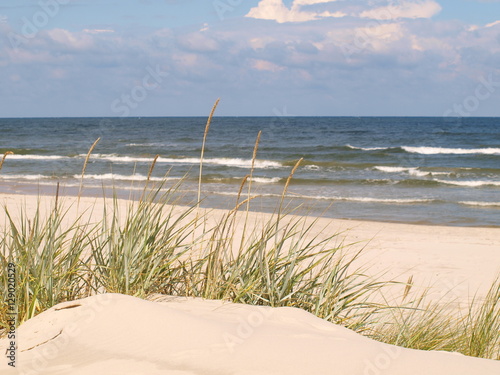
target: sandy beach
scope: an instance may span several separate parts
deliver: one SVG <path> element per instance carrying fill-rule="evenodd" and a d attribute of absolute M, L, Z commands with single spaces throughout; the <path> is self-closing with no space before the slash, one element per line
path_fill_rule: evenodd
<path fill-rule="evenodd" d="M 382 279 L 406 282 L 412 274 L 416 284 L 424 288 L 430 287 L 432 292 L 439 298 L 458 298 L 462 301 L 467 301 L 477 293 L 484 295 L 494 279 L 500 274 L 500 228 L 456 227 L 419 225 L 306 217 L 306 223 L 316 222 L 309 235 L 320 240 L 336 233 L 332 246 L 341 243 L 346 244 L 346 251 L 354 254 L 364 248 L 361 258 L 357 264 L 371 274 Z M 15 195 L 0 195 L 0 203 L 8 209 L 14 218 L 18 217 L 21 207 L 25 207 L 28 213 L 35 213 L 39 197 L 34 195 Z M 82 198 L 79 205 L 79 213 L 96 222 L 102 219 L 104 200 L 99 198 Z M 66 216 L 68 222 L 75 221 L 77 214 L 77 197 L 68 196 L 61 198 L 65 206 L 71 207 Z M 216 224 L 228 211 L 216 209 L 203 210 L 207 214 L 208 226 Z M 270 219 L 270 214 L 255 212 L 250 212 L 248 221 L 256 227 Z M 41 209 L 50 212 L 54 204 L 54 196 L 41 196 Z M 243 230 L 244 214 L 240 211 L 237 231 Z M 120 210 L 125 212 L 130 202 L 126 200 L 119 200 Z M 184 211 L 186 207 L 179 207 L 174 210 L 179 213 Z M 0 226 L 5 226 L 5 219 L 1 218 Z M 112 201 L 108 199 L 106 204 L 111 205 Z M 290 214 L 289 219 L 297 218 Z"/>
<path fill-rule="evenodd" d="M 245 374 L 343 374 L 347 375 L 488 374 L 499 374 L 500 362 L 473 358 L 454 353 L 416 351 L 379 343 L 295 308 L 269 308 L 182 297 L 154 296 L 148 301 L 118 294 L 108 294 L 60 304 L 23 324 L 18 330 L 16 369 L 9 368 L 5 359 L 0 363 L 0 373 L 39 374 Z M 500 228 L 470 228 L 400 224 L 348 220 L 318 219 L 309 235 L 320 239 L 339 232 L 333 242 L 346 245 L 344 252 L 354 254 L 364 247 L 362 254 L 355 264 L 366 269 L 366 273 L 379 279 L 405 281 L 413 275 L 415 292 L 429 288 L 429 297 L 439 301 L 467 302 L 476 295 L 483 297 L 500 271 Z M 24 205 L 29 218 L 38 206 L 47 213 L 54 207 L 54 198 L 17 195 L 0 195 L 0 204 L 10 212 L 14 220 L 19 219 L 20 209 Z M 76 197 L 60 197 L 63 204 L 70 208 L 65 219 L 71 222 L 79 213 L 91 222 L 101 220 L 105 202 L 101 199 L 83 197 L 77 208 Z M 248 222 L 256 228 L 268 218 L 269 214 L 250 212 Z M 227 212 L 220 210 L 207 210 L 206 217 L 215 224 Z M 398 285 L 391 290 L 386 298 L 399 298 L 405 286 Z M 9 353 L 9 340 L 1 339 L 0 351 Z M 241 211 L 236 230 L 242 230 L 244 215 Z M 0 224 L 2 229 L 8 224 L 3 209 Z M 125 210 L 129 202 L 119 201 L 120 207 Z M 176 207 L 173 212 L 182 212 L 184 208 Z M 308 224 L 316 218 L 305 218 Z"/>

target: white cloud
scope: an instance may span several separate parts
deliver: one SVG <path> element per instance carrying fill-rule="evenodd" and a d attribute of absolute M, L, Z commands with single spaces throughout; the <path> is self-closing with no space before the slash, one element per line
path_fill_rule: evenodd
<path fill-rule="evenodd" d="M 116 31 L 109 29 L 84 29 L 83 32 L 91 34 L 96 34 L 109 33 L 113 33 Z"/>
<path fill-rule="evenodd" d="M 276 64 L 269 61 L 263 60 L 252 60 L 251 62 L 251 66 L 255 69 L 261 71 L 267 71 L 276 72 L 284 69 L 284 68 Z"/>
<path fill-rule="evenodd" d="M 500 25 L 500 20 L 497 20 L 497 21 L 490 23 L 484 26 L 487 28 L 493 27 L 497 25 Z"/>
<path fill-rule="evenodd" d="M 63 29 L 53 29 L 46 32 L 50 39 L 60 44 L 70 48 L 77 49 L 86 49 L 92 46 L 93 40 L 89 35 L 85 34 L 73 33 L 67 30 Z"/>
<path fill-rule="evenodd" d="M 339 18 L 344 17 L 348 14 L 362 18 L 366 18 L 380 20 L 392 20 L 406 18 L 412 19 L 421 18 L 430 18 L 440 12 L 442 8 L 435 0 L 389 0 L 385 1 L 386 5 L 369 9 L 367 4 L 364 10 L 353 12 L 352 4 L 346 2 L 342 4 L 343 9 L 335 12 L 327 11 L 311 10 L 311 5 L 335 3 L 339 0 L 294 0 L 291 6 L 287 7 L 282 0 L 261 0 L 258 5 L 250 10 L 246 17 L 260 19 L 273 20 L 279 23 L 298 22 L 303 22 L 317 20 L 327 18 Z"/>
<path fill-rule="evenodd" d="M 187 50 L 195 52 L 202 52 L 217 51 L 219 48 L 219 43 L 201 32 L 193 32 L 195 33 L 185 34 L 179 37 L 178 40 L 180 46 Z"/>
<path fill-rule="evenodd" d="M 329 3 L 337 1 L 338 0 L 295 0 L 293 3 L 294 6 L 305 5 L 311 5 L 323 3 Z"/>
<path fill-rule="evenodd" d="M 17 97 L 5 94 L 10 115 L 24 114 L 25 98 L 36 93 L 38 99 L 32 103 L 42 115 L 55 108 L 69 109 L 58 114 L 112 115 L 108 106 L 114 99 L 127 92 L 142 79 L 148 65 L 154 66 L 158 63 L 170 74 L 155 93 L 139 106 L 137 114 L 186 114 L 209 97 L 223 96 L 235 106 L 232 114 L 258 113 L 266 114 L 279 103 L 297 107 L 297 113 L 306 114 L 442 114 L 457 93 L 477 86 L 477 76 L 486 76 L 497 67 L 500 48 L 498 41 L 499 21 L 480 26 L 474 33 L 468 31 L 471 25 L 463 22 L 434 19 L 412 19 L 418 16 L 433 14 L 432 1 L 393 1 L 391 10 L 398 18 L 392 21 L 359 17 L 363 12 L 388 9 L 389 0 L 366 1 L 359 7 L 360 2 L 307 0 L 298 0 L 285 6 L 283 0 L 265 0 L 252 10 L 262 18 L 275 20 L 271 22 L 258 21 L 249 17 L 237 21 L 175 29 L 139 29 L 132 35 L 117 28 L 114 33 L 89 25 L 81 32 L 60 29 L 41 30 L 37 37 L 15 49 L 0 41 L 0 64 L 4 78 L 0 77 L 0 91 L 17 93 Z M 339 10 L 352 15 L 341 20 L 301 23 L 295 20 L 320 20 L 322 12 Z M 491 101 L 483 114 L 498 115 L 498 94 Z M 7 35 L 9 24 L 0 25 L 0 35 Z M 83 112 L 70 113 L 70 109 L 79 107 Z"/>
<path fill-rule="evenodd" d="M 260 19 L 273 20 L 279 23 L 294 22 L 302 22 L 315 20 L 323 18 L 337 18 L 344 17 L 346 14 L 342 12 L 321 12 L 305 11 L 301 9 L 303 6 L 333 2 L 337 0 L 295 0 L 290 9 L 284 5 L 283 0 L 261 0 L 258 5 L 250 10 L 246 17 Z"/>
<path fill-rule="evenodd" d="M 413 1 L 403 0 L 394 5 L 392 4 L 364 11 L 360 15 L 360 17 L 381 20 L 391 20 L 403 18 L 408 18 L 412 19 L 421 18 L 430 18 L 439 13 L 442 8 L 435 0 L 421 0 Z"/>

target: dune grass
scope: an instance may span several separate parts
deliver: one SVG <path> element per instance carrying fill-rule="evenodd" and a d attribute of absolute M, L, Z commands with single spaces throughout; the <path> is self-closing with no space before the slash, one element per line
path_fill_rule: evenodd
<path fill-rule="evenodd" d="M 237 210 L 229 211 L 217 222 L 209 227 L 209 213 L 200 213 L 196 206 L 181 208 L 175 205 L 177 186 L 166 189 L 161 185 L 150 190 L 140 202 L 130 201 L 123 213 L 117 197 L 111 197 L 99 216 L 103 218 L 96 223 L 84 218 L 84 213 L 72 221 L 67 218 L 69 207 L 65 208 L 62 199 L 44 217 L 40 205 L 30 217 L 26 208 L 21 208 L 17 220 L 6 207 L 7 225 L 0 237 L 0 266 L 5 270 L 9 262 L 16 263 L 17 273 L 18 318 L 20 323 L 60 302 L 106 292 L 121 293 L 142 297 L 157 293 L 228 300 L 241 303 L 275 306 L 292 306 L 305 309 L 329 320 L 349 324 L 359 324 L 359 318 L 374 312 L 378 307 L 368 301 L 368 295 L 384 284 L 372 281 L 358 270 L 351 269 L 353 259 L 342 255 L 343 245 L 330 247 L 336 234 L 320 240 L 309 235 L 316 222 L 306 223 L 305 219 L 278 212 L 260 227 L 245 225 L 245 234 L 235 234 L 236 218 L 248 220 L 248 216 L 238 215 Z M 0 285 L 7 286 L 5 274 L 1 273 Z M 0 316 L 0 325 L 5 328 L 5 316 Z"/>
<path fill-rule="evenodd" d="M 6 302 L 8 262 L 16 264 L 18 325 L 58 303 L 101 293 L 121 293 L 146 298 L 153 293 L 227 300 L 240 303 L 278 307 L 287 306 L 301 308 L 329 321 L 343 325 L 381 341 L 414 349 L 455 351 L 478 357 L 500 359 L 500 279 L 495 282 L 484 300 L 475 299 L 465 313 L 438 302 L 429 303 L 424 295 L 411 298 L 411 279 L 406 286 L 403 300 L 400 304 L 374 302 L 392 282 L 370 278 L 353 264 L 363 251 L 354 251 L 351 244 L 344 244 L 337 232 L 318 238 L 318 221 L 292 215 L 295 210 L 283 205 L 287 189 L 301 161 L 292 169 L 274 213 L 264 222 L 250 223 L 251 181 L 252 169 L 242 182 L 240 194 L 248 182 L 248 193 L 242 202 L 239 195 L 234 209 L 226 212 L 215 223 L 210 212 L 199 208 L 199 200 L 188 207 L 176 206 L 181 181 L 171 187 L 166 180 L 158 184 L 149 184 L 149 177 L 139 201 L 129 200 L 125 209 L 115 195 L 106 199 L 101 213 L 95 206 L 86 209 L 95 212 L 79 211 L 85 167 L 97 140 L 89 150 L 83 170 L 75 217 L 69 214 L 75 209 L 56 194 L 50 210 L 42 210 L 41 200 L 33 213 L 23 206 L 16 215 L 4 206 L 5 225 L 0 235 L 0 284 L 3 296 L 0 302 L 0 332 L 7 327 L 7 308 Z M 255 162 L 260 137 L 259 133 L 252 158 Z M 214 105 L 204 136 L 205 141 Z M 200 164 L 200 193 L 202 168 Z M 147 175 L 152 173 L 154 162 Z"/>
<path fill-rule="evenodd" d="M 103 217 L 94 222 L 83 214 L 72 220 L 63 198 L 49 210 L 43 211 L 40 206 L 30 214 L 24 206 L 16 216 L 4 207 L 7 224 L 0 236 L 0 268 L 5 271 L 9 262 L 16 263 L 18 321 L 21 323 L 58 303 L 100 293 L 117 292 L 145 298 L 154 293 L 228 300 L 239 303 L 279 307 L 286 306 L 301 308 L 329 321 L 345 326 L 384 342 L 415 349 L 456 351 L 472 356 L 500 359 L 500 282 L 496 280 L 484 301 L 476 300 L 464 314 L 438 303 L 428 303 L 424 296 L 396 305 L 373 303 L 373 293 L 381 293 L 390 282 L 374 280 L 352 265 L 361 252 L 346 256 L 349 245 L 343 244 L 335 233 L 323 238 L 315 237 L 318 221 L 291 215 L 289 210 L 282 208 L 261 225 L 245 225 L 245 235 L 234 230 L 239 220 L 248 220 L 244 212 L 228 211 L 215 223 L 211 223 L 210 212 L 200 213 L 195 205 L 188 207 L 175 206 L 177 186 L 167 188 L 162 185 L 150 189 L 140 202 L 130 201 L 125 210 L 116 197 L 109 198 L 102 212 L 89 215 Z M 3 297 L 0 309 L 0 330 L 7 325 L 6 307 Z M 0 281 L 4 295 L 7 288 L 6 272 L 1 272 Z"/>
<path fill-rule="evenodd" d="M 370 334 L 374 339 L 388 343 L 409 348 L 424 350 L 442 350 L 461 353 L 470 356 L 500 360 L 500 279 L 496 279 L 492 285 L 487 295 L 482 299 L 475 299 L 464 309 L 460 309 L 455 305 L 438 301 L 427 301 L 425 292 L 409 303 L 391 307 L 386 310 L 388 314 L 383 323 L 372 325 L 373 330 Z"/>

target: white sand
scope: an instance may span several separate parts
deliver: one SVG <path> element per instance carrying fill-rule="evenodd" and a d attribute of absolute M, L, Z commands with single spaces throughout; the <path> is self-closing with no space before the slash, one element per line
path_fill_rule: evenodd
<path fill-rule="evenodd" d="M 345 375 L 464 374 L 500 375 L 500 362 L 476 359 L 456 354 L 401 349 L 373 341 L 296 309 L 255 307 L 194 299 L 172 298 L 166 302 L 151 302 L 120 295 L 95 296 L 81 301 L 72 308 L 63 308 L 75 304 L 67 303 L 54 307 L 22 325 L 18 331 L 17 372 L 10 371 L 5 358 L 0 361 L 0 373 L 39 374 L 274 374 L 338 374 Z M 463 228 L 320 219 L 312 235 L 324 236 L 349 229 L 338 237 L 346 243 L 361 242 L 349 248 L 353 252 L 365 246 L 364 256 L 359 264 L 365 264 L 373 276 L 385 271 L 385 279 L 405 280 L 413 274 L 417 287 L 430 286 L 438 299 L 450 297 L 466 302 L 477 289 L 483 295 L 500 270 L 500 228 Z M 6 205 L 15 218 L 23 201 L 30 213 L 35 211 L 37 197 L 0 195 L 0 204 Z M 81 203 L 80 210 L 95 204 L 93 216 L 97 221 L 102 213 L 103 201 L 85 198 Z M 269 215 L 252 212 L 250 222 L 262 223 Z M 217 220 L 224 212 L 215 210 L 210 213 L 211 220 Z M 0 352 L 5 352 L 9 343 L 5 339 L 0 341 Z M 49 211 L 53 203 L 43 198 L 42 207 Z M 1 212 L 0 228 L 7 224 Z M 66 198 L 66 202 L 74 202 L 74 198 Z M 77 214 L 73 208 L 69 216 Z"/>
<path fill-rule="evenodd" d="M 259 307 L 196 299 L 172 298 L 164 302 L 153 302 L 116 294 L 109 294 L 58 305 L 27 322 L 19 329 L 18 374 L 62 375 L 105 374 L 158 374 L 187 375 L 202 374 L 265 375 L 292 374 L 387 375 L 499 375 L 500 361 L 484 360 L 446 352 L 427 352 L 400 348 L 380 343 L 361 336 L 349 330 L 324 321 L 298 309 Z M 2 362 L 0 369 L 1 374 L 17 373 Z M 5 352 L 6 344 L 4 339 L 0 344 L 0 351 Z"/>

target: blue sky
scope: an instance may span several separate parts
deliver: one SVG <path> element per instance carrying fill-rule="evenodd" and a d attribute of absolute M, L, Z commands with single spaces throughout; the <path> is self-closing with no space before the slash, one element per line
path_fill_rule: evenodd
<path fill-rule="evenodd" d="M 242 116 L 251 115 L 276 116 L 286 115 L 379 116 L 500 116 L 500 1 L 488 0 L 92 0 L 17 0 L 17 2 L 0 1 L 0 117 L 73 116 L 164 116 L 207 115 L 215 98 L 222 98 L 217 114 Z"/>

